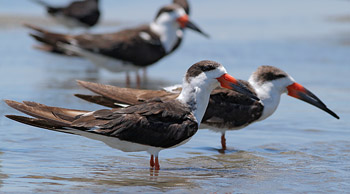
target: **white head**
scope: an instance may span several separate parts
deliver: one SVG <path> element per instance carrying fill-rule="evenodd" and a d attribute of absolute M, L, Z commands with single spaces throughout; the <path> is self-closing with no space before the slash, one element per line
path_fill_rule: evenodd
<path fill-rule="evenodd" d="M 198 123 L 200 123 L 203 117 L 209 101 L 210 94 L 212 90 L 219 86 L 230 89 L 233 89 L 244 94 L 251 96 L 253 98 L 257 98 L 239 82 L 233 77 L 229 75 L 224 67 L 220 64 L 216 62 L 212 61 L 204 60 L 206 61 L 201 61 L 193 65 L 189 68 L 183 81 L 182 91 L 177 99 L 183 103 L 189 106 L 193 111 Z"/>
<path fill-rule="evenodd" d="M 268 117 L 274 113 L 278 106 L 280 101 L 280 97 L 283 93 L 287 93 L 290 96 L 297 98 L 313 105 L 327 112 L 336 117 L 338 117 L 331 111 L 313 94 L 301 85 L 295 82 L 293 78 L 285 72 L 275 67 L 271 66 L 260 66 L 251 76 L 249 79 L 249 83 L 252 85 L 256 92 L 258 97 L 260 98 L 264 105 L 264 110 L 262 115 L 259 120 L 262 120 Z"/>

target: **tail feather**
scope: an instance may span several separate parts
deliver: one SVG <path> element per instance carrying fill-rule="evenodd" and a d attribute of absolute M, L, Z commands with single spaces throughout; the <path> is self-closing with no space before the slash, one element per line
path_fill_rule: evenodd
<path fill-rule="evenodd" d="M 61 7 L 54 7 L 46 2 L 41 0 L 31 0 L 31 1 L 40 5 L 46 7 L 47 11 L 50 15 L 54 15 L 63 11 L 63 8 Z"/>
<path fill-rule="evenodd" d="M 56 117 L 56 116 L 48 111 L 52 108 L 55 109 L 58 107 L 48 107 L 44 105 L 36 103 L 30 102 L 19 103 L 14 101 L 6 100 L 5 102 L 10 106 L 31 116 L 38 117 L 36 118 L 32 118 L 23 116 L 13 115 L 4 115 L 8 118 L 15 121 L 32 126 L 58 132 L 82 136 L 95 140 L 101 141 L 112 147 L 116 148 L 113 142 L 116 138 L 106 136 L 102 134 L 99 134 L 89 130 L 90 127 L 94 127 L 95 125 L 104 124 L 110 121 L 102 120 L 95 122 L 90 122 L 91 126 L 88 126 L 89 122 L 89 118 L 85 117 L 80 118 L 77 120 L 86 120 L 86 126 L 74 126 L 74 122 L 68 122 Z M 66 110 L 71 110 L 69 109 L 61 109 L 57 108 L 61 111 Z M 118 149 L 122 148 L 117 147 Z"/>
<path fill-rule="evenodd" d="M 36 103 L 30 102 L 19 103 L 19 102 L 9 100 L 5 100 L 6 103 L 11 107 L 17 110 L 29 115 L 37 118 L 46 120 L 52 124 L 53 125 L 66 126 L 66 127 L 70 126 L 75 117 L 82 114 L 87 113 L 87 111 L 85 112 L 81 112 L 74 110 L 67 109 L 63 109 L 56 107 L 51 107 Z"/>
<path fill-rule="evenodd" d="M 117 105 L 115 101 L 106 97 L 98 95 L 89 95 L 79 94 L 75 94 L 75 96 L 86 101 L 97 104 L 108 107 L 113 108 L 118 108 L 122 106 Z"/>
<path fill-rule="evenodd" d="M 44 33 L 42 34 L 47 33 L 48 33 L 48 31 L 38 27 L 37 26 L 26 23 L 22 24 L 26 27 L 31 29 L 37 32 Z"/>
<path fill-rule="evenodd" d="M 25 124 L 30 125 L 36 127 L 42 128 L 50 130 L 60 129 L 64 127 L 66 126 L 50 123 L 52 122 L 48 122 L 47 120 L 35 118 L 31 118 L 22 116 L 14 115 L 4 115 L 8 118 L 15 121 Z"/>
<path fill-rule="evenodd" d="M 64 44 L 69 44 L 70 40 L 72 37 L 69 35 L 62 34 L 50 32 L 39 27 L 29 24 L 24 24 L 24 26 L 28 28 L 33 30 L 35 32 L 28 34 L 31 36 L 39 42 L 43 43 L 46 46 L 38 47 L 38 48 L 42 50 L 57 53 L 69 55 L 75 55 L 70 52 L 71 51 L 66 51 L 60 47 L 59 48 L 59 44 L 66 43 Z"/>
<path fill-rule="evenodd" d="M 30 0 L 33 2 L 46 7 L 50 7 L 51 6 L 47 3 L 41 0 Z"/>
<path fill-rule="evenodd" d="M 42 110 L 50 112 L 64 120 L 71 121 L 71 122 L 75 120 L 77 116 L 91 112 L 89 111 L 79 110 L 62 108 L 47 106 L 36 102 L 24 101 L 22 103 L 28 106 L 35 107 Z"/>
<path fill-rule="evenodd" d="M 77 80 L 78 84 L 83 87 L 93 92 L 102 96 L 103 98 L 114 101 L 114 103 L 129 105 L 136 105 L 155 98 L 170 99 L 175 99 L 178 95 L 178 93 L 172 93 L 167 91 L 159 90 L 145 90 L 129 88 L 122 88 L 115 86 L 101 84 Z M 91 99 L 87 99 L 88 101 L 92 99 L 89 97 L 83 96 L 77 96 L 80 97 L 85 98 L 89 98 Z"/>
<path fill-rule="evenodd" d="M 69 134 L 78 135 L 86 137 L 93 139 L 99 140 L 101 139 L 95 138 L 97 137 L 93 138 L 90 137 L 94 135 L 98 137 L 100 135 L 95 134 L 91 134 L 88 132 L 83 131 L 78 129 L 71 128 L 67 128 L 67 126 L 59 125 L 55 125 L 52 123 L 44 119 L 32 118 L 22 116 L 14 115 L 4 115 L 8 118 L 15 121 L 32 126 L 41 128 L 53 131 L 65 133 Z"/>
<path fill-rule="evenodd" d="M 33 47 L 35 48 L 43 51 L 50 52 L 60 54 L 67 54 L 64 52 L 56 46 L 54 45 L 57 44 L 41 36 L 34 34 L 28 34 L 38 41 L 45 44 L 41 45 L 37 45 Z"/>
<path fill-rule="evenodd" d="M 119 103 L 133 105 L 141 103 L 138 99 L 138 91 L 142 91 L 140 90 L 128 88 L 122 88 L 114 86 L 95 83 L 78 80 L 77 79 L 78 84 L 83 87 L 93 92 L 102 96 L 107 99 L 113 100 L 115 104 L 116 103 Z"/>
<path fill-rule="evenodd" d="M 115 86 L 105 85 L 97 83 L 88 82 L 79 80 L 77 80 L 77 83 L 81 86 L 97 94 L 99 94 L 103 96 L 117 101 L 118 100 L 117 95 L 120 95 L 119 89 L 124 89 Z"/>
<path fill-rule="evenodd" d="M 49 39 L 43 38 L 45 37 L 41 35 L 43 34 L 39 35 L 31 33 L 29 35 L 31 36 L 36 40 L 43 43 L 50 45 L 52 45 L 52 41 L 48 40 Z"/>

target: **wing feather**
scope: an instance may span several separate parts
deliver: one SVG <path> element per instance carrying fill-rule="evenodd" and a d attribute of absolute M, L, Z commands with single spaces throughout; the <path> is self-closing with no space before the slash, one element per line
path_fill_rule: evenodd
<path fill-rule="evenodd" d="M 165 101 L 157 100 L 125 108 L 111 109 L 104 109 L 92 112 L 46 106 L 38 103 L 26 101 L 22 103 L 8 100 L 5 101 L 8 105 L 35 118 L 31 118 L 13 115 L 9 115 L 8 117 L 19 122 L 34 126 L 66 133 L 70 133 L 90 137 L 88 133 L 118 138 L 118 139 L 135 143 L 158 147 L 167 148 L 177 145 L 188 139 L 194 135 L 198 129 L 198 125 L 193 115 L 188 108 L 176 100 Z"/>
<path fill-rule="evenodd" d="M 208 106 L 205 114 L 203 118 L 202 123 L 213 127 L 220 128 L 233 129 L 243 127 L 257 120 L 261 117 L 263 109 L 263 104 L 235 91 L 222 88 L 216 88 L 211 94 Z M 242 80 L 238 80 L 244 84 L 255 94 L 254 89 L 250 86 L 248 82 Z"/>
<path fill-rule="evenodd" d="M 174 146 L 194 135 L 198 129 L 198 125 L 195 121 L 194 116 L 190 113 L 189 109 L 180 103 L 158 101 L 117 109 L 97 111 L 85 118 L 84 116 L 73 122 L 73 127 L 79 127 L 84 128 L 91 127 L 91 124 L 96 123 L 95 128 L 92 132 L 105 135 L 119 138 L 121 140 L 129 141 L 131 142 L 165 148 Z M 97 123 L 103 121 L 101 125 Z"/>

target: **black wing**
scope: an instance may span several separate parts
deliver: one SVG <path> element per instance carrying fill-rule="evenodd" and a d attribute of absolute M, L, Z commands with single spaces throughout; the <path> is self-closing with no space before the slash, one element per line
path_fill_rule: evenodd
<path fill-rule="evenodd" d="M 98 2 L 95 0 L 88 0 L 84 1 L 79 1 L 73 2 L 67 7 L 62 10 L 63 14 L 69 17 L 72 17 L 89 26 L 93 26 L 97 23 L 100 16 L 100 12 L 98 6 Z"/>
<path fill-rule="evenodd" d="M 202 123 L 206 124 L 213 127 L 231 129 L 242 127 L 251 123 L 255 121 L 261 117 L 263 110 L 263 106 L 261 103 L 235 91 L 222 88 L 219 88 L 214 90 L 211 94 L 209 103 L 205 114 L 203 118 Z M 238 80 L 244 84 L 255 94 L 254 90 L 251 87 L 248 82 L 242 80 Z"/>
<path fill-rule="evenodd" d="M 188 108 L 176 101 L 163 102 L 159 100 L 156 101 L 120 109 L 95 111 L 93 115 L 87 116 L 83 116 L 72 123 L 72 127 L 91 129 L 87 131 L 103 135 L 119 138 L 121 140 L 158 147 L 167 148 L 174 146 L 193 136 L 198 131 L 198 125 L 193 115 L 190 113 Z"/>
<path fill-rule="evenodd" d="M 152 64 L 160 59 L 166 55 L 166 53 L 162 45 L 158 35 L 154 34 L 149 28 L 149 26 L 143 26 L 136 28 L 123 30 L 115 33 L 107 34 L 97 34 L 93 35 L 89 34 L 85 34 L 74 37 L 77 42 L 77 45 L 82 48 L 87 50 L 121 60 L 130 62 L 136 65 L 140 66 L 144 66 Z M 148 37 L 146 39 L 142 37 L 142 33 L 143 34 Z"/>

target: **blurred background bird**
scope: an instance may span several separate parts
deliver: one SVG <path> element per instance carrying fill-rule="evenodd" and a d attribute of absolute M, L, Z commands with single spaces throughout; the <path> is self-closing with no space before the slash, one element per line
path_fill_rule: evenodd
<path fill-rule="evenodd" d="M 99 21 L 101 13 L 99 7 L 99 0 L 80 0 L 72 2 L 66 6 L 54 6 L 49 4 L 43 0 L 32 0 L 32 1 L 45 7 L 49 15 L 59 23 L 63 25 L 68 28 L 72 29 L 81 27 L 86 28 L 90 28 L 96 25 Z"/>
<path fill-rule="evenodd" d="M 35 32 L 29 34 L 44 45 L 36 47 L 42 50 L 67 55 L 75 55 L 86 58 L 93 62 L 97 67 L 101 67 L 113 72 L 127 72 L 126 81 L 126 85 L 129 86 L 130 82 L 129 72 L 136 72 L 136 83 L 139 88 L 141 84 L 141 78 L 139 74 L 139 69 L 145 70 L 146 67 L 155 63 L 159 60 L 176 50 L 179 46 L 184 36 L 184 29 L 189 28 L 207 37 L 210 37 L 199 28 L 191 21 L 183 8 L 175 3 L 162 7 L 158 12 L 153 22 L 148 24 L 112 33 L 102 34 L 88 34 L 74 35 L 54 33 L 33 25 L 26 25 Z"/>
<path fill-rule="evenodd" d="M 151 66 L 147 67 L 148 81 L 142 88 L 155 90 L 181 82 L 183 78 L 183 70 L 196 61 L 207 59 L 215 60 L 227 65 L 228 72 L 235 72 L 239 78 L 248 78 L 259 65 L 269 64 L 282 69 L 320 97 L 325 104 L 343 119 L 339 120 L 328 117 L 325 112 L 294 99 L 281 96 L 280 104 L 274 113 L 262 122 L 256 122 L 241 130 L 225 134 L 228 147 L 224 154 L 218 154 L 221 133 L 214 133 L 209 130 L 201 130 L 185 145 L 162 153 L 162 170 L 158 177 L 149 177 L 149 169 L 140 167 L 145 166 L 148 155 L 141 153 L 127 154 L 107 148 L 101 153 L 101 143 L 91 140 L 43 130 L 36 130 L 9 120 L 3 115 L 16 113 L 4 103 L 0 102 L 0 164 L 0 189 L 2 193 L 37 193 L 42 190 L 61 193 L 75 191 L 90 193 L 122 192 L 172 192 L 225 193 L 234 191 L 240 193 L 268 192 L 273 193 L 348 192 L 348 162 L 343 158 L 349 158 L 349 134 L 350 112 L 346 104 L 349 98 L 350 67 L 349 42 L 350 38 L 349 0 L 319 0 L 299 1 L 254 0 L 250 1 L 230 0 L 217 1 L 207 0 L 190 0 L 190 16 L 213 38 L 209 40 L 187 31 L 179 49 Z M 125 87 L 125 73 L 118 74 L 99 68 L 83 58 L 75 57 L 64 57 L 34 50 L 30 46 L 38 42 L 27 35 L 29 30 L 23 27 L 23 23 L 35 24 L 48 30 L 61 33 L 72 32 L 52 20 L 45 12 L 45 8 L 28 0 L 18 1 L 0 0 L 0 34 L 2 38 L 0 64 L 0 93 L 2 99 L 33 100 L 54 106 L 71 105 L 73 109 L 101 110 L 100 105 L 90 104 L 76 98 L 71 98 L 73 94 L 85 92 L 75 83 L 76 79 L 92 82 Z M 111 33 L 149 22 L 154 18 L 160 6 L 174 0 L 154 0 L 150 1 L 130 0 L 103 0 L 98 3 L 102 15 L 97 26 L 89 29 L 89 33 Z M 74 0 L 44 0 L 49 4 L 61 5 Z M 79 34 L 84 29 L 77 29 L 75 34 Z"/>

